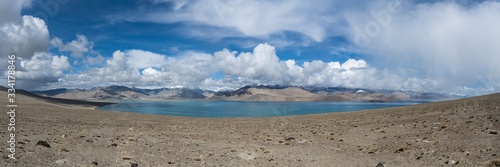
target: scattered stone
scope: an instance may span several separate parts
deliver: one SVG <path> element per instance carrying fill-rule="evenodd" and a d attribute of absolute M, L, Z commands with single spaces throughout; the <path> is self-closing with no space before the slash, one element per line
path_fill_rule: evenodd
<path fill-rule="evenodd" d="M 271 152 L 269 150 L 265 150 L 264 152 L 265 154 L 269 154 Z"/>
<path fill-rule="evenodd" d="M 491 134 L 498 134 L 498 131 L 494 130 L 492 130 L 488 133 Z"/>
<path fill-rule="evenodd" d="M 495 161 L 491 161 L 491 163 L 487 166 L 490 167 L 500 167 L 500 160 L 493 160 Z"/>
<path fill-rule="evenodd" d="M 96 165 L 97 167 L 98 163 L 94 161 L 95 162 L 90 163 L 93 165 Z"/>
<path fill-rule="evenodd" d="M 238 150 L 234 149 L 231 149 L 231 152 L 236 152 Z"/>
<path fill-rule="evenodd" d="M 117 145 L 118 144 L 114 143 L 110 145 L 113 147 L 117 147 Z"/>
<path fill-rule="evenodd" d="M 89 139 L 87 139 L 86 142 L 95 142 L 93 140 Z"/>
<path fill-rule="evenodd" d="M 166 163 L 168 164 L 174 164 L 174 163 L 170 161 L 168 162 Z"/>
<path fill-rule="evenodd" d="M 372 148 L 368 150 L 368 153 L 371 154 L 376 153 L 374 152 L 379 151 L 375 148 Z"/>
<path fill-rule="evenodd" d="M 197 161 L 201 161 L 203 159 L 199 158 L 195 158 L 192 160 Z"/>
<path fill-rule="evenodd" d="M 344 141 L 344 139 L 339 139 L 339 141 Z"/>
<path fill-rule="evenodd" d="M 379 163 L 375 166 L 378 167 L 384 167 L 383 163 Z"/>
<path fill-rule="evenodd" d="M 66 163 L 67 160 L 65 159 L 61 159 L 54 162 L 57 164 L 62 164 Z"/>
<path fill-rule="evenodd" d="M 448 161 L 448 164 L 458 164 L 459 162 L 460 161 L 456 161 L 452 159 Z"/>
<path fill-rule="evenodd" d="M 138 164 L 136 163 L 131 163 L 131 167 L 138 167 Z"/>
<path fill-rule="evenodd" d="M 130 131 L 131 131 L 135 130 L 132 128 L 127 129 Z"/>
<path fill-rule="evenodd" d="M 48 148 L 52 148 L 51 147 L 46 141 L 40 140 L 39 140 L 36 145 L 39 146 L 37 145 L 43 146 Z"/>
<path fill-rule="evenodd" d="M 394 153 L 400 153 L 404 151 L 406 149 L 403 147 L 401 147 L 397 149 Z"/>
<path fill-rule="evenodd" d="M 294 141 L 296 139 L 293 137 L 289 137 L 285 138 L 285 141 Z"/>
<path fill-rule="evenodd" d="M 132 158 L 128 156 L 122 156 L 122 159 L 125 160 L 130 160 Z"/>
<path fill-rule="evenodd" d="M 65 148 L 64 146 L 62 149 L 61 147 L 61 151 L 65 152 L 69 152 L 69 149 Z"/>

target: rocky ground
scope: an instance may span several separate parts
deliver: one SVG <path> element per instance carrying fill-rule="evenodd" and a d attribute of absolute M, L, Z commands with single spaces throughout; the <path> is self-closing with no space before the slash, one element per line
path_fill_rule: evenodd
<path fill-rule="evenodd" d="M 0 161 L 0 166 L 236 166 L 367 166 L 371 167 L 394 166 L 500 166 L 500 94 L 467 99 L 426 104 L 396 108 L 355 112 L 267 118 L 246 118 L 226 119 L 178 117 L 103 111 L 95 111 L 91 108 L 72 105 L 63 105 L 44 102 L 30 97 L 18 96 L 18 110 L 16 114 L 16 160 L 8 159 L 7 141 L 9 133 L 7 131 L 6 96 L 3 91 L 0 97 L 2 103 L 1 112 L 0 153 L 3 157 Z"/>

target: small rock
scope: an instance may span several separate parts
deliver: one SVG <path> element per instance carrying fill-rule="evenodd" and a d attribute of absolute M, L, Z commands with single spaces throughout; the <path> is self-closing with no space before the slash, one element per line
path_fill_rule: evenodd
<path fill-rule="evenodd" d="M 450 159 L 449 164 L 458 164 L 458 161 L 452 160 L 451 161 Z"/>
<path fill-rule="evenodd" d="M 127 129 L 130 131 L 131 131 L 135 130 L 132 128 Z"/>
<path fill-rule="evenodd" d="M 61 148 L 61 151 L 65 152 L 69 152 L 69 149 L 65 148 Z"/>
<path fill-rule="evenodd" d="M 90 163 L 93 165 L 98 165 L 98 163 L 94 161 L 95 162 Z"/>
<path fill-rule="evenodd" d="M 125 160 L 130 160 L 132 158 L 128 156 L 122 156 L 122 159 Z"/>
<path fill-rule="evenodd" d="M 138 167 L 138 164 L 136 163 L 131 163 L 131 167 Z"/>
<path fill-rule="evenodd" d="M 46 141 L 40 140 L 39 140 L 36 145 L 39 146 L 37 145 L 43 146 L 48 148 L 52 148 L 51 147 Z"/>
<path fill-rule="evenodd" d="M 491 161 L 491 163 L 487 166 L 490 167 L 500 167 L 500 160 L 493 160 L 495 161 Z"/>
<path fill-rule="evenodd" d="M 294 141 L 296 139 L 293 137 L 289 137 L 285 138 L 285 141 Z"/>
<path fill-rule="evenodd" d="M 498 131 L 494 130 L 492 130 L 488 133 L 493 134 L 498 134 Z"/>
<path fill-rule="evenodd" d="M 197 161 L 201 161 L 203 159 L 199 158 L 195 158 L 192 160 Z"/>
<path fill-rule="evenodd" d="M 383 163 L 379 163 L 375 166 L 378 167 L 384 167 Z"/>
<path fill-rule="evenodd" d="M 110 145 L 113 147 L 117 147 L 117 145 L 118 144 L 114 143 Z"/>
<path fill-rule="evenodd" d="M 62 164 L 66 163 L 67 160 L 65 159 L 61 159 L 54 162 L 57 164 Z"/>
<path fill-rule="evenodd" d="M 174 164 L 174 163 L 169 161 L 169 162 L 166 163 L 168 164 Z"/>
<path fill-rule="evenodd" d="M 399 153 L 403 152 L 405 148 L 403 147 L 401 147 L 397 149 L 394 153 Z"/>

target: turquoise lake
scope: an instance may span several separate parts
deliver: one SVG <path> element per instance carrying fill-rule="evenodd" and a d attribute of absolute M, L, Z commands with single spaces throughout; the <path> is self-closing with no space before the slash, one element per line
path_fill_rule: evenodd
<path fill-rule="evenodd" d="M 342 112 L 363 110 L 385 108 L 411 105 L 423 103 L 424 102 L 392 102 L 382 103 L 360 102 L 252 102 L 230 101 L 217 101 L 195 100 L 180 100 L 178 101 L 127 101 L 101 107 L 97 110 L 103 110 L 120 111 L 147 114 L 156 114 L 176 116 L 203 117 L 229 118 L 234 117 L 263 117 L 284 116 L 313 114 L 335 112 Z"/>

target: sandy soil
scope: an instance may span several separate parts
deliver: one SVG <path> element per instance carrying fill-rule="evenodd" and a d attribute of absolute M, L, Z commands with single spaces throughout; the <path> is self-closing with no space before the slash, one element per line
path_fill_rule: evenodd
<path fill-rule="evenodd" d="M 8 135 L 7 128 L 6 93 L 0 93 L 1 109 L 0 153 L 3 157 L 0 161 L 0 166 L 315 166 L 367 166 L 371 167 L 390 166 L 500 166 L 500 94 L 467 99 L 395 108 L 355 112 L 283 117 L 222 119 L 178 117 L 103 111 L 95 111 L 86 106 L 62 105 L 40 101 L 30 97 L 18 96 L 18 110 L 16 114 L 16 160 L 5 158 L 8 154 L 7 145 Z"/>

